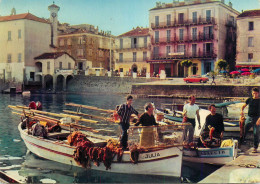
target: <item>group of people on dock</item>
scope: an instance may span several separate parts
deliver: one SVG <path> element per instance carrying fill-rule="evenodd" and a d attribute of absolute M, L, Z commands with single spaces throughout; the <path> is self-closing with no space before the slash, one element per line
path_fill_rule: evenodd
<path fill-rule="evenodd" d="M 122 132 L 120 142 L 123 150 L 127 150 L 128 146 L 127 142 L 128 140 L 128 136 L 127 132 L 130 126 L 130 118 L 133 113 L 138 117 L 138 121 L 133 125 L 138 126 L 138 125 L 147 126 L 159 125 L 156 121 L 154 115 L 154 105 L 151 103 L 146 103 L 144 107 L 146 111 L 141 115 L 134 109 L 132 105 L 133 101 L 133 97 L 129 94 L 126 99 L 126 103 L 119 106 L 117 113 L 120 119 L 120 124 Z M 259 141 L 260 110 L 260 105 L 259 90 L 256 86 L 252 90 L 252 97 L 248 98 L 245 103 L 242 107 L 241 112 L 241 116 L 244 116 L 244 108 L 248 105 L 249 107 L 248 116 L 245 123 L 245 132 L 242 138 L 241 144 L 244 140 L 250 128 L 253 127 L 254 141 L 254 148 L 253 153 L 257 152 Z M 201 129 L 201 122 L 199 112 L 199 106 L 195 104 L 196 100 L 195 95 L 190 95 L 187 102 L 183 108 L 183 121 L 192 124 L 189 126 L 185 126 L 184 133 L 184 143 L 189 146 L 193 145 L 194 141 L 194 132 L 196 124 L 195 118 L 197 118 L 198 125 L 198 129 Z M 204 130 L 204 134 L 207 134 L 209 139 L 212 140 L 212 137 L 221 140 L 223 139 L 224 125 L 223 120 L 223 116 L 216 112 L 216 107 L 213 103 L 207 108 L 210 112 L 206 119 Z M 204 142 L 200 137 L 199 143 L 201 143 L 205 146 Z M 153 139 L 147 133 L 147 139 Z"/>

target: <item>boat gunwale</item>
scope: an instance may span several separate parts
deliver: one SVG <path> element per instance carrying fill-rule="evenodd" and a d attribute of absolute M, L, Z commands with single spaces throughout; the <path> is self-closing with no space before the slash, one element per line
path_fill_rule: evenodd
<path fill-rule="evenodd" d="M 25 137 L 29 137 L 35 139 L 39 141 L 44 141 L 42 142 L 50 143 L 56 145 L 62 146 L 67 148 L 74 149 L 75 151 L 76 147 L 75 146 L 71 146 L 62 141 L 57 140 L 53 138 L 51 139 L 46 139 L 42 137 L 36 136 L 31 135 L 24 131 L 21 127 L 21 122 L 18 126 L 18 128 L 19 132 L 23 134 Z M 184 144 L 179 144 L 177 145 L 161 146 L 156 147 L 152 147 L 144 148 L 144 150 L 140 153 L 148 153 L 152 152 L 159 151 L 172 148 L 175 147 L 182 147 L 183 145 Z M 124 154 L 130 154 L 130 151 L 124 151 Z"/>

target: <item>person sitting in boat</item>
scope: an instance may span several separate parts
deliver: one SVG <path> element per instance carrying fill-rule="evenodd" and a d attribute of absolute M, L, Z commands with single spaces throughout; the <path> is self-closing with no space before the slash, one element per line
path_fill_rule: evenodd
<path fill-rule="evenodd" d="M 37 105 L 36 105 L 35 101 L 31 101 L 29 104 L 29 109 L 37 110 L 35 109 L 37 109 Z"/>
<path fill-rule="evenodd" d="M 36 102 L 37 110 L 42 110 L 42 106 L 41 102 L 38 101 Z"/>
<path fill-rule="evenodd" d="M 220 146 L 221 140 L 223 139 L 224 125 L 223 120 L 223 116 L 220 114 L 216 113 L 216 108 L 214 104 L 211 104 L 208 108 L 210 112 L 210 113 L 206 118 L 205 126 L 204 131 L 200 138 L 201 141 L 205 147 L 215 147 Z M 213 139 L 214 137 L 214 141 Z"/>
<path fill-rule="evenodd" d="M 32 101 L 29 103 L 29 109 L 38 110 L 42 110 L 42 106 L 41 102 L 37 101 L 38 102 Z"/>
<path fill-rule="evenodd" d="M 153 116 L 154 108 L 154 107 L 152 103 L 146 103 L 144 107 L 145 108 L 145 112 L 141 115 L 139 119 L 135 125 L 136 126 L 140 125 L 144 126 L 148 126 L 159 125 L 156 121 L 154 115 Z M 154 146 L 155 140 L 154 132 L 153 127 L 144 127 L 141 132 L 140 142 L 140 146 L 147 147 L 149 147 Z"/>

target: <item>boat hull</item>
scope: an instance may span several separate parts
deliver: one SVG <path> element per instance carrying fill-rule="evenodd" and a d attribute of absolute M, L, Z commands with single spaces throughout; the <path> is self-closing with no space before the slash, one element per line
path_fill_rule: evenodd
<path fill-rule="evenodd" d="M 223 165 L 235 159 L 237 156 L 238 143 L 237 140 L 234 140 L 234 142 L 233 146 L 229 147 L 209 148 L 199 148 L 195 150 L 196 149 L 184 149 L 183 154 L 183 160 L 191 162 L 199 163 L 203 163 L 219 165 Z"/>
<path fill-rule="evenodd" d="M 156 150 L 158 151 L 152 151 L 139 154 L 138 164 L 131 163 L 130 158 L 130 151 L 125 151 L 122 158 L 122 162 L 117 162 L 115 157 L 112 163 L 111 168 L 107 170 L 103 163 L 100 164 L 100 166 L 96 166 L 91 162 L 91 169 L 117 173 L 138 174 L 160 175 L 169 176 L 180 177 L 181 173 L 182 159 L 182 146 L 178 146 L 161 149 Z M 74 161 L 73 155 L 75 148 L 66 144 L 65 142 L 61 141 L 55 141 L 34 136 L 28 134 L 18 126 L 22 138 L 27 146 L 28 150 L 40 157 L 65 164 L 70 165 L 81 167 Z"/>

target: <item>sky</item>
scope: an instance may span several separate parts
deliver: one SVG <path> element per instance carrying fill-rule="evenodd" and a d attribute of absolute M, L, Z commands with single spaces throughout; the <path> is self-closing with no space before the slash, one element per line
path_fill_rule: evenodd
<path fill-rule="evenodd" d="M 58 20 L 62 23 L 69 23 L 70 25 L 83 24 L 91 24 L 99 27 L 99 30 L 107 31 L 111 31 L 112 35 L 118 36 L 119 35 L 129 31 L 138 26 L 143 27 L 149 27 L 149 10 L 155 7 L 157 0 L 54 0 L 55 4 L 59 6 L 60 10 L 58 14 Z M 48 10 L 48 6 L 52 4 L 53 0 L 0 0 L 0 16 L 5 16 L 10 15 L 11 9 L 15 8 L 17 14 L 25 13 L 29 12 L 39 17 L 49 18 L 50 14 Z M 260 9 L 260 0 L 225 0 L 226 4 L 231 1 L 234 9 L 238 10 L 240 12 L 243 10 Z M 172 3 L 172 0 L 161 0 L 161 2 Z"/>

